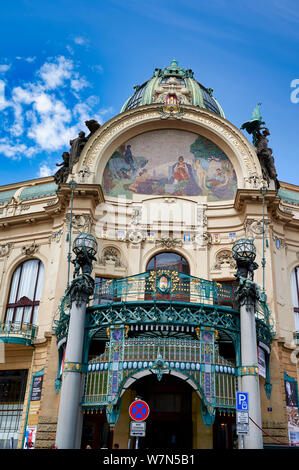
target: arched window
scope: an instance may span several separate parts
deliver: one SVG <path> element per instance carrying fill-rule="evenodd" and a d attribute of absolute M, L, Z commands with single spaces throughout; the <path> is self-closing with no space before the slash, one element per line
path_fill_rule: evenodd
<path fill-rule="evenodd" d="M 299 332 L 299 266 L 298 266 L 293 269 L 293 270 L 291 274 L 291 284 L 292 298 L 294 310 L 295 320 L 295 327 L 297 332 Z"/>
<path fill-rule="evenodd" d="M 148 263 L 146 269 L 147 271 L 161 269 L 171 269 L 176 270 L 185 274 L 190 274 L 189 264 L 185 258 L 181 255 L 174 252 L 162 252 L 152 257 Z"/>
<path fill-rule="evenodd" d="M 42 261 L 35 259 L 31 259 L 20 264 L 14 272 L 11 283 L 6 313 L 5 323 L 13 323 L 17 325 L 25 324 L 36 325 L 37 321 L 37 317 L 44 277 L 44 267 Z"/>

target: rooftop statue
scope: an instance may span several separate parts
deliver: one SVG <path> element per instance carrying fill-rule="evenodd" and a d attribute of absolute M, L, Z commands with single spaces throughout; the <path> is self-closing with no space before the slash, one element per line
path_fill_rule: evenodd
<path fill-rule="evenodd" d="M 86 128 L 87 127 L 89 129 L 90 133 L 87 137 L 88 140 L 101 126 L 96 120 L 93 119 L 85 121 Z"/>
<path fill-rule="evenodd" d="M 88 139 L 85 137 L 85 133 L 86 132 L 80 131 L 77 138 L 70 140 L 70 146 L 71 144 L 70 153 L 70 164 L 71 168 L 79 161 L 80 155 L 83 148 Z"/>
<path fill-rule="evenodd" d="M 267 181 L 268 185 L 270 184 L 270 179 L 275 181 L 276 188 L 278 189 L 279 185 L 277 178 L 277 174 L 276 169 L 274 163 L 274 158 L 272 155 L 272 149 L 268 147 L 269 140 L 267 138 L 270 134 L 269 129 L 262 125 L 266 123 L 262 119 L 260 111 L 260 107 L 261 103 L 259 103 L 254 110 L 250 121 L 244 123 L 241 127 L 241 129 L 245 129 L 249 134 L 252 134 L 253 138 L 253 145 L 255 146 L 256 152 L 260 162 L 264 179 Z"/>
<path fill-rule="evenodd" d="M 74 165 L 79 161 L 80 155 L 86 142 L 101 126 L 95 119 L 85 121 L 85 123 L 90 132 L 86 138 L 84 133 L 86 132 L 80 131 L 77 138 L 70 140 L 70 152 L 63 152 L 62 156 L 63 162 L 55 165 L 61 167 L 54 175 L 54 180 L 58 185 L 67 181 L 68 176 L 72 171 Z"/>
<path fill-rule="evenodd" d="M 69 166 L 70 162 L 70 156 L 69 152 L 63 152 L 62 157 L 63 158 L 63 162 L 55 165 L 60 167 L 54 175 L 54 179 L 56 184 L 58 185 L 62 183 L 65 183 L 71 171 Z"/>

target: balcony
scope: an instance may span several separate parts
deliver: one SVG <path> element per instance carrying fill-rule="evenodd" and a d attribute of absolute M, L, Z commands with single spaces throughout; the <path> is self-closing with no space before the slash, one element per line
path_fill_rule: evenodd
<path fill-rule="evenodd" d="M 160 269 L 120 279 L 112 279 L 108 280 L 103 284 L 96 284 L 93 302 L 93 306 L 107 305 L 120 302 L 122 303 L 146 301 L 173 302 L 183 302 L 210 305 L 222 305 L 236 310 L 236 305 L 234 293 L 234 287 L 228 283 L 213 282 L 178 272 L 174 270 L 166 270 Z"/>
<path fill-rule="evenodd" d="M 193 330 L 200 325 L 228 331 L 234 334 L 240 332 L 239 317 L 239 310 L 235 297 L 236 286 L 231 283 L 210 281 L 199 278 L 168 269 L 159 269 L 124 278 L 105 280 L 105 284 L 96 284 L 94 297 L 87 310 L 87 318 L 86 329 L 105 328 L 113 325 L 128 324 L 131 330 L 148 331 L 157 328 L 188 332 L 189 327 Z M 256 321 L 258 338 L 267 344 L 272 343 L 274 326 L 271 322 L 271 315 L 265 300 L 260 299 L 256 305 Z"/>
<path fill-rule="evenodd" d="M 6 322 L 0 322 L 0 341 L 7 343 L 16 343 L 20 344 L 31 345 L 36 338 L 37 337 L 38 327 L 34 325 L 28 323 L 18 322 L 4 321 Z"/>

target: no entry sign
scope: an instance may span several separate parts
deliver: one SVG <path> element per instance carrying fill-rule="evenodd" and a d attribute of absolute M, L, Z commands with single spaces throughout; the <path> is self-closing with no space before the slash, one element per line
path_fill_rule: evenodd
<path fill-rule="evenodd" d="M 140 422 L 146 420 L 149 415 L 149 411 L 150 413 L 149 407 L 147 403 L 141 400 L 136 400 L 130 405 L 129 410 L 129 414 L 131 418 L 135 421 Z"/>

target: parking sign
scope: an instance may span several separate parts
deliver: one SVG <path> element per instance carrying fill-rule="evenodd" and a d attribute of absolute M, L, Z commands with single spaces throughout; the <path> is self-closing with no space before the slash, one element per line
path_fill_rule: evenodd
<path fill-rule="evenodd" d="M 237 396 L 236 409 L 238 411 L 249 411 L 249 406 L 248 393 L 244 392 L 237 392 Z"/>

